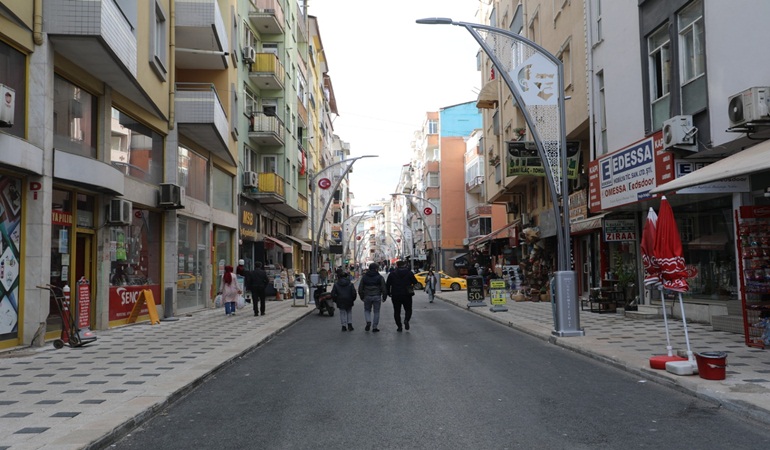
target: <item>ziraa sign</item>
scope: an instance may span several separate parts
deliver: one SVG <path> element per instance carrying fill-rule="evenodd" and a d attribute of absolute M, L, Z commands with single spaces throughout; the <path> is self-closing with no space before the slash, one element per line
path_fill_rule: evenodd
<path fill-rule="evenodd" d="M 662 131 L 630 146 L 596 159 L 589 163 L 589 209 L 592 213 L 652 198 L 658 195 L 650 195 L 650 190 L 673 179 L 673 156 L 663 150 Z"/>

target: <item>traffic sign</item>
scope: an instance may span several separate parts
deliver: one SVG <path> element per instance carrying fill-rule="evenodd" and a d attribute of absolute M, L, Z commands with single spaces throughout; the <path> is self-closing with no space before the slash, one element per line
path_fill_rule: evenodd
<path fill-rule="evenodd" d="M 321 178 L 318 182 L 318 186 L 322 189 L 327 189 L 331 187 L 331 180 L 327 178 Z"/>

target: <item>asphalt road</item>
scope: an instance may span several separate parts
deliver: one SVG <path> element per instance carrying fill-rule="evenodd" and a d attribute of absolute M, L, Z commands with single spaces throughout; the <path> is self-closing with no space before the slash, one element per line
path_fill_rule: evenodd
<path fill-rule="evenodd" d="M 429 304 L 425 293 L 417 292 L 411 331 L 396 332 L 390 300 L 384 305 L 379 334 L 364 331 L 363 303 L 355 302 L 355 332 L 341 332 L 338 316 L 321 317 L 314 313 L 226 369 L 110 448 L 123 449 L 255 448 L 264 449 L 484 449 L 711 448 L 756 449 L 770 446 L 770 431 L 702 400 L 633 376 L 523 334 L 440 301 Z"/>

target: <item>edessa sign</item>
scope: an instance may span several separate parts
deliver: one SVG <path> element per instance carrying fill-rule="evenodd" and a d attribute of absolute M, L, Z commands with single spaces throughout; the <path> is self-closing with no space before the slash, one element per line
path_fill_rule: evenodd
<path fill-rule="evenodd" d="M 589 211 L 598 212 L 652 198 L 658 196 L 650 194 L 650 190 L 673 179 L 673 158 L 671 154 L 663 150 L 662 132 L 658 132 L 653 135 L 632 145 L 589 162 Z"/>

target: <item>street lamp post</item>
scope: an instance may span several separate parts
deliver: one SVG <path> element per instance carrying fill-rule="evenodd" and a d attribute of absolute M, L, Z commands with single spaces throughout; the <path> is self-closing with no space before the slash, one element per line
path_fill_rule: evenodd
<path fill-rule="evenodd" d="M 437 258 L 437 267 L 439 271 L 443 270 L 443 262 L 440 237 L 440 226 L 437 224 L 437 235 L 435 240 L 434 237 L 430 232 L 430 231 L 427 219 L 423 211 L 418 209 L 418 211 L 427 229 L 428 236 L 433 244 L 434 258 Z M 418 195 L 402 193 L 392 193 L 391 196 L 403 196 L 409 198 L 415 198 L 425 202 L 432 206 L 435 214 L 438 214 L 439 209 L 434 203 Z M 438 241 L 438 247 L 437 244 L 437 239 Z"/>
<path fill-rule="evenodd" d="M 485 25 L 454 21 L 448 18 L 427 18 L 417 20 L 417 24 L 440 24 L 461 26 L 471 34 L 490 59 L 512 94 L 531 132 L 544 168 L 554 210 L 558 245 L 558 270 L 554 274 L 552 285 L 554 296 L 554 325 L 553 336 L 584 336 L 584 330 L 580 327 L 576 275 L 571 266 L 570 256 L 571 252 L 568 196 L 569 192 L 564 99 L 564 70 L 562 61 L 537 44 L 511 31 Z M 554 79 L 557 83 L 557 90 L 553 90 Z"/>
<path fill-rule="evenodd" d="M 344 230 L 346 222 L 356 216 L 361 215 L 361 216 L 353 227 L 353 233 L 349 236 L 343 238 L 343 258 L 347 253 L 347 249 L 348 251 L 350 241 L 352 236 L 356 234 L 355 231 L 360 223 L 366 216 L 366 214 L 379 212 L 377 210 L 371 209 L 369 210 L 361 211 L 351 215 L 343 221 L 342 226 L 343 230 Z"/>
<path fill-rule="evenodd" d="M 336 162 L 327 166 L 314 175 L 310 177 L 310 188 L 311 194 L 310 198 L 311 232 L 312 255 L 311 256 L 311 282 L 317 279 L 317 257 L 318 249 L 317 236 L 320 236 L 323 223 L 322 219 L 316 233 L 315 220 L 315 197 L 316 179 L 324 172 L 339 165 L 349 163 L 342 174 L 337 181 L 332 189 L 332 193 L 337 190 L 342 180 L 349 172 L 356 161 L 360 159 L 378 157 L 378 155 L 365 155 Z M 326 202 L 321 218 L 325 217 L 331 204 L 332 195 Z"/>
<path fill-rule="evenodd" d="M 402 254 L 405 253 L 403 249 L 406 245 L 407 244 L 406 239 L 407 239 L 406 235 L 403 230 L 398 223 L 397 223 L 393 221 L 389 221 L 385 223 L 388 223 L 394 225 L 397 229 L 401 235 L 401 236 L 404 241 L 401 250 Z M 414 246 L 414 242 L 413 235 L 410 230 L 410 239 L 412 243 L 411 247 L 413 250 Z M 413 256 L 410 250 L 411 259 L 413 260 Z M 412 268 L 413 270 L 413 265 Z"/>

